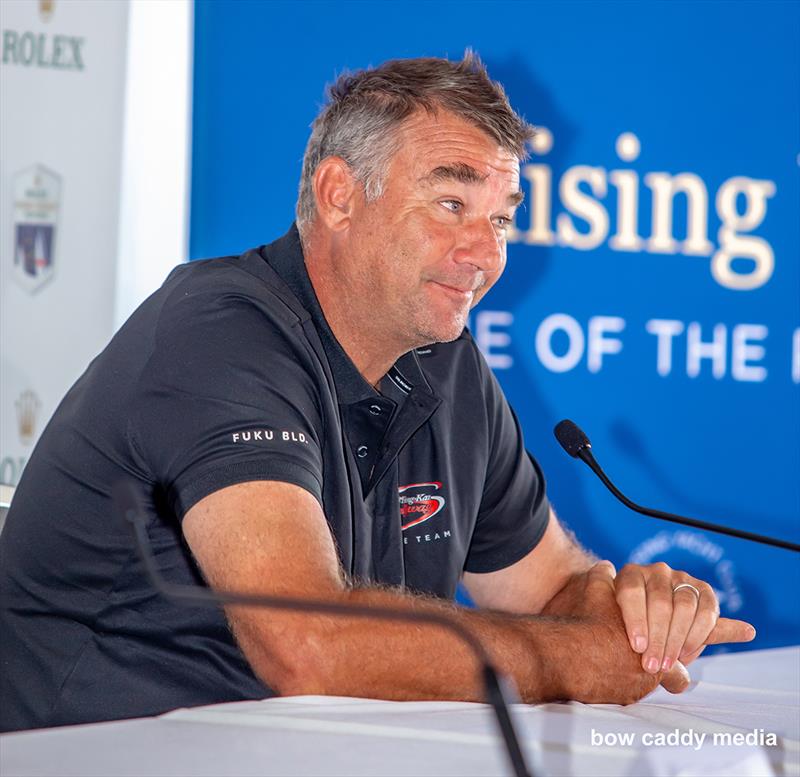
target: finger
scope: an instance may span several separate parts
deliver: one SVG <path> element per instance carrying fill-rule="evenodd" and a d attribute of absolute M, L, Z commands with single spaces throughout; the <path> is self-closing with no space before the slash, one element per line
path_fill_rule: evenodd
<path fill-rule="evenodd" d="M 588 571 L 586 575 L 586 583 L 587 593 L 591 590 L 599 589 L 601 590 L 614 590 L 614 580 L 616 573 L 614 566 L 610 561 L 600 561 L 593 565 Z"/>
<path fill-rule="evenodd" d="M 711 586 L 703 581 L 692 578 L 686 579 L 699 593 L 699 598 L 697 602 L 697 609 L 692 626 L 684 642 L 683 651 L 689 654 L 693 653 L 705 643 L 708 636 L 716 626 L 719 616 L 719 604 L 716 596 Z M 691 594 L 691 589 L 682 589 L 675 594 L 686 592 Z"/>
<path fill-rule="evenodd" d="M 700 648 L 692 653 L 687 654 L 683 650 L 679 658 L 680 663 L 682 663 L 685 667 L 689 665 L 700 656 L 707 646 L 705 644 L 700 646 Z"/>
<path fill-rule="evenodd" d="M 692 681 L 686 668 L 680 661 L 676 661 L 670 670 L 663 674 L 661 680 L 661 685 L 669 692 L 674 694 L 681 693 L 687 689 Z"/>
<path fill-rule="evenodd" d="M 680 655 L 687 637 L 692 627 L 698 607 L 699 598 L 695 592 L 688 588 L 679 588 L 677 591 L 673 590 L 673 610 L 661 667 L 661 671 L 669 671 Z"/>
<path fill-rule="evenodd" d="M 648 643 L 647 603 L 646 594 L 646 581 L 639 566 L 629 565 L 622 569 L 615 581 L 616 599 L 620 609 L 629 641 L 633 650 L 640 654 L 644 653 Z"/>
<path fill-rule="evenodd" d="M 650 567 L 648 576 L 646 593 L 647 599 L 648 645 L 643 657 L 642 665 L 645 670 L 653 675 L 660 670 L 663 662 L 665 647 L 673 610 L 672 585 L 672 571 L 667 565 L 660 562 Z"/>
<path fill-rule="evenodd" d="M 750 624 L 744 621 L 725 618 L 719 618 L 718 622 L 706 640 L 706 644 L 717 644 L 731 642 L 748 642 L 755 638 L 756 634 L 755 628 Z"/>

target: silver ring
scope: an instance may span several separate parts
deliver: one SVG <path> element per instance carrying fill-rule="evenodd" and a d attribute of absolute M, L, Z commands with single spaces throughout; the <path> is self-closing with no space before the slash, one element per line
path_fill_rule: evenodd
<path fill-rule="evenodd" d="M 691 584 L 687 583 L 681 583 L 673 588 L 673 597 L 675 593 L 681 589 L 688 589 L 692 591 L 697 598 L 698 603 L 701 596 L 699 591 L 696 587 Z"/>

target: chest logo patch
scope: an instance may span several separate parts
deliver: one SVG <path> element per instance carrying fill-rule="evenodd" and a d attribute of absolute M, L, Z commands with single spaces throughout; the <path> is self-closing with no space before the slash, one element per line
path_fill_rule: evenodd
<path fill-rule="evenodd" d="M 437 514 L 444 508 L 446 501 L 444 497 L 433 492 L 442 488 L 442 482 L 427 482 L 400 486 L 398 490 L 399 494 L 401 521 L 401 531 L 405 530 L 428 520 Z"/>

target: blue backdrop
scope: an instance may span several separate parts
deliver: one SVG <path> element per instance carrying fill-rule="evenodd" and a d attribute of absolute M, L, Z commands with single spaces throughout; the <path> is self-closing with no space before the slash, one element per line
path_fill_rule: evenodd
<path fill-rule="evenodd" d="M 750 619 L 759 630 L 756 647 L 800 642 L 800 565 L 795 555 L 631 515 L 583 467 L 560 451 L 550 432 L 559 418 L 572 417 L 589 433 L 598 459 L 631 497 L 660 508 L 797 540 L 800 520 L 800 146 L 800 3 L 464 2 L 231 2 L 196 2 L 191 258 L 236 253 L 280 236 L 290 224 L 307 130 L 323 99 L 323 87 L 340 73 L 397 57 L 428 55 L 459 57 L 467 45 L 479 51 L 494 78 L 504 83 L 515 107 L 542 130 L 523 172 L 527 203 L 517 220 L 505 276 L 472 316 L 471 327 L 521 419 L 529 446 L 543 464 L 555 509 L 590 548 L 615 562 L 664 560 L 710 581 L 719 593 L 723 614 Z"/>

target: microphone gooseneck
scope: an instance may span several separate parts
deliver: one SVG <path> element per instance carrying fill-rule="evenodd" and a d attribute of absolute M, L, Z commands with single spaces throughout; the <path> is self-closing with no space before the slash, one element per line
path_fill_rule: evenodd
<path fill-rule="evenodd" d="M 585 433 L 571 420 L 565 419 L 557 424 L 553 432 L 557 440 L 568 454 L 585 462 L 615 497 L 632 510 L 641 514 L 683 525 L 714 532 L 800 553 L 800 544 L 777 538 L 758 534 L 642 506 L 632 501 L 615 486 L 602 469 L 594 457 L 591 444 Z"/>
<path fill-rule="evenodd" d="M 113 485 L 112 496 L 116 511 L 130 523 L 138 551 L 147 575 L 155 589 L 171 599 L 207 606 L 226 604 L 244 605 L 275 609 L 361 618 L 367 618 L 437 625 L 451 632 L 467 645 L 480 663 L 487 703 L 492 707 L 505 747 L 515 777 L 534 777 L 527 765 L 514 726 L 509 706 L 509 698 L 512 694 L 510 683 L 498 673 L 481 641 L 459 622 L 440 613 L 406 611 L 384 606 L 355 605 L 323 600 L 294 598 L 220 590 L 172 583 L 165 580 L 158 569 L 146 529 L 146 521 L 135 486 L 128 479 Z"/>

